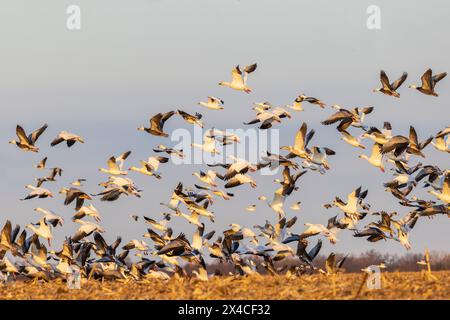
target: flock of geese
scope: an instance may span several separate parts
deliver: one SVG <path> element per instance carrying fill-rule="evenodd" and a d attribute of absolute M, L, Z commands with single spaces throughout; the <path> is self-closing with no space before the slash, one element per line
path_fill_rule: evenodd
<path fill-rule="evenodd" d="M 138 280 L 150 278 L 167 279 L 174 275 L 197 278 L 206 282 L 213 275 L 207 272 L 205 257 L 232 264 L 235 274 L 246 275 L 257 272 L 302 274 L 306 272 L 320 272 L 329 274 L 341 268 L 345 259 L 337 260 L 333 252 L 328 258 L 325 271 L 316 266 L 314 261 L 325 241 L 334 244 L 338 241 L 338 232 L 351 232 L 355 238 L 365 238 L 368 242 L 397 241 L 408 250 L 411 246 L 408 238 L 417 221 L 439 215 L 450 215 L 450 171 L 433 165 L 413 164 L 414 159 L 425 158 L 425 150 L 431 143 L 439 152 L 450 153 L 450 127 L 444 128 L 432 136 L 421 139 L 412 125 L 407 135 L 396 132 L 388 121 L 379 127 L 365 125 L 365 118 L 374 111 L 374 107 L 368 106 L 345 109 L 338 105 L 332 105 L 329 117 L 321 122 L 327 126 L 335 126 L 343 141 L 357 149 L 363 150 L 359 156 L 372 166 L 385 173 L 387 165 L 393 176 L 383 186 L 408 210 L 402 218 L 395 212 L 372 212 L 370 204 L 366 200 L 369 191 L 360 186 L 343 199 L 337 196 L 329 203 L 322 205 L 327 209 L 336 208 L 339 212 L 324 224 L 305 223 L 302 231 L 294 232 L 297 216 L 288 217 L 285 206 L 286 199 L 299 189 L 298 185 L 305 174 L 326 174 L 332 167 L 329 158 L 337 153 L 328 147 L 313 145 L 315 130 L 309 129 L 306 122 L 302 123 L 290 145 L 282 146 L 279 153 L 266 153 L 257 164 L 233 156 L 227 163 L 210 163 L 207 170 L 192 173 L 199 181 L 190 188 L 179 182 L 166 202 L 161 203 L 165 211 L 160 218 L 131 215 L 130 220 L 144 223 L 146 229 L 142 237 L 123 243 L 121 237 L 108 244 L 102 236 L 101 215 L 92 202 L 98 197 L 102 201 L 118 201 L 121 196 L 141 197 L 142 191 L 129 176 L 133 172 L 162 179 L 161 168 L 168 165 L 169 157 L 184 157 L 183 150 L 160 145 L 154 147 L 155 154 L 135 166 L 126 167 L 131 150 L 110 158 L 99 171 L 107 175 L 107 180 L 98 184 L 102 189 L 97 193 L 89 193 L 81 189 L 86 179 L 78 179 L 60 190 L 65 205 L 74 207 L 73 223 L 80 225 L 75 233 L 66 237 L 61 248 L 52 250 L 53 230 L 63 225 L 66 219 L 49 209 L 36 207 L 35 211 L 42 217 L 35 223 L 31 223 L 22 228 L 7 221 L 1 230 L 0 249 L 0 273 L 15 279 L 65 279 L 76 271 L 85 278 L 104 279 L 131 279 Z M 258 197 L 276 213 L 277 222 L 248 227 L 233 223 L 221 234 L 215 237 L 215 231 L 206 229 L 205 222 L 214 223 L 216 216 L 211 209 L 217 200 L 229 201 L 233 199 L 232 188 L 257 187 L 254 174 L 265 167 L 275 168 L 282 167 L 282 178 L 276 179 L 273 198 Z M 319 99 L 301 94 L 289 105 L 279 108 L 267 102 L 254 104 L 255 117 L 243 125 L 256 125 L 263 131 L 292 118 L 292 112 L 301 112 L 306 103 L 325 110 L 328 106 Z M 140 126 L 138 130 L 163 138 L 170 135 L 164 131 L 164 124 L 174 116 L 180 116 L 186 123 L 204 128 L 202 115 L 198 113 L 190 114 L 180 109 L 154 115 L 147 126 Z M 40 198 L 54 197 L 54 193 L 47 188 L 63 174 L 62 168 L 46 168 L 46 157 L 34 166 L 38 170 L 48 170 L 49 174 L 26 186 L 28 192 L 21 200 L 38 202 Z M 203 144 L 191 145 L 211 154 L 219 153 L 222 146 L 239 143 L 239 137 L 224 130 L 207 129 Z M 29 134 L 17 124 L 17 140 L 9 141 L 25 152 L 39 152 L 37 142 L 46 129 L 45 125 Z M 253 64 L 242 69 L 238 66 L 233 69 L 231 82 L 220 82 L 219 85 L 247 93 L 253 91 L 247 84 L 248 77 L 258 66 Z M 430 68 L 422 75 L 422 86 L 410 85 L 422 94 L 437 96 L 436 85 L 447 73 L 433 74 Z M 381 87 L 373 90 L 399 99 L 399 89 L 407 77 L 407 72 L 391 84 L 385 72 L 380 73 Z M 63 131 L 50 143 L 53 148 L 64 142 L 70 147 L 85 141 L 79 135 Z M 182 233 L 175 233 L 169 222 L 176 219 L 185 219 L 195 229 L 191 238 Z M 210 95 L 206 102 L 199 102 L 199 106 L 213 110 L 224 110 L 224 101 Z M 420 184 L 425 187 L 433 200 L 420 199 L 411 194 Z M 295 267 L 280 266 L 276 263 L 287 258 L 300 261 Z M 301 210 L 300 202 L 296 202 L 288 208 L 293 211 Z M 187 274 L 185 263 L 189 263 L 195 271 Z M 254 204 L 247 207 L 247 211 L 256 211 L 258 207 Z M 370 153 L 364 152 L 369 141 Z M 290 243 L 297 244 L 294 250 Z"/>

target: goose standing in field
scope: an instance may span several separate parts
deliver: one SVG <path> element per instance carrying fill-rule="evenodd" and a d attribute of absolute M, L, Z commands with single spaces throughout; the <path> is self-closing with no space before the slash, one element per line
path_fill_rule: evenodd
<path fill-rule="evenodd" d="M 185 157 L 184 152 L 183 154 L 183 149 L 176 149 L 167 147 L 163 145 L 158 145 L 157 147 L 153 149 L 154 152 L 159 153 L 164 152 L 168 154 L 169 155 L 175 155 L 182 159 Z"/>
<path fill-rule="evenodd" d="M 450 127 L 447 127 L 436 134 L 435 138 L 435 142 L 431 141 L 431 144 L 438 150 L 444 152 L 450 153 L 450 138 L 447 138 L 448 135 L 450 135 Z"/>
<path fill-rule="evenodd" d="M 383 87 L 375 89 L 374 88 L 373 92 L 380 92 L 386 95 L 393 96 L 399 98 L 400 98 L 400 94 L 395 91 L 403 84 L 403 83 L 406 79 L 408 75 L 405 71 L 400 78 L 390 84 L 389 79 L 386 74 L 382 69 L 380 72 L 380 81 Z"/>
<path fill-rule="evenodd" d="M 65 187 L 61 189 L 59 193 L 62 194 L 66 194 L 65 198 L 64 205 L 68 205 L 74 201 L 75 199 L 76 201 L 76 205 L 75 210 L 79 210 L 82 207 L 85 200 L 92 200 L 92 198 L 86 193 L 77 188 L 65 188 Z"/>
<path fill-rule="evenodd" d="M 181 110 L 177 110 L 177 114 L 181 116 L 186 122 L 192 124 L 197 125 L 201 128 L 205 127 L 204 126 L 204 125 L 201 119 L 202 119 L 202 114 L 198 113 L 195 113 L 195 115 L 192 115 L 188 113 Z"/>
<path fill-rule="evenodd" d="M 40 187 L 35 187 L 31 185 L 28 185 L 25 187 L 31 190 L 33 190 L 24 198 L 20 200 L 27 200 L 32 199 L 36 197 L 41 198 L 53 197 L 53 194 L 47 189 Z"/>
<path fill-rule="evenodd" d="M 432 76 L 432 71 L 433 70 L 429 69 L 422 75 L 421 80 L 422 84 L 419 88 L 415 84 L 409 86 L 409 88 L 412 88 L 417 90 L 426 95 L 438 96 L 434 89 L 435 85 L 441 80 L 446 77 L 447 73 L 445 72 L 439 74 L 433 75 Z"/>
<path fill-rule="evenodd" d="M 382 147 L 383 146 L 377 143 L 374 143 L 372 148 L 370 157 L 364 154 L 359 155 L 359 158 L 365 159 L 366 160 L 372 165 L 378 168 L 383 172 L 385 172 L 383 160 Z"/>
<path fill-rule="evenodd" d="M 208 98 L 207 102 L 199 102 L 198 104 L 212 110 L 222 110 L 224 109 L 223 104 L 224 104 L 223 100 L 219 99 L 219 98 L 211 96 L 206 97 Z"/>
<path fill-rule="evenodd" d="M 248 75 L 256 70 L 257 66 L 257 63 L 244 67 L 244 72 L 241 71 L 239 65 L 236 66 L 232 71 L 232 78 L 231 82 L 221 82 L 220 81 L 219 86 L 224 86 L 239 91 L 243 91 L 247 93 L 249 93 L 252 91 L 250 87 L 247 86 L 247 81 Z"/>
<path fill-rule="evenodd" d="M 82 137 L 78 135 L 65 131 L 61 131 L 58 135 L 51 143 L 51 145 L 52 147 L 57 145 L 64 141 L 66 142 L 68 147 L 70 148 L 72 146 L 77 142 L 84 143 L 84 141 Z"/>
<path fill-rule="evenodd" d="M 44 215 L 43 216 L 45 223 L 47 223 L 55 227 L 58 225 L 62 226 L 63 222 L 64 224 L 64 219 L 61 217 L 57 215 L 52 211 L 41 208 L 38 207 L 33 210 L 40 213 Z"/>
<path fill-rule="evenodd" d="M 168 137 L 168 134 L 163 131 L 163 129 L 165 122 L 173 116 L 176 112 L 175 111 L 171 111 L 164 113 L 159 113 L 149 119 L 150 125 L 149 129 L 143 126 L 138 127 L 139 132 L 140 131 L 144 131 L 152 135 L 166 137 Z"/>
<path fill-rule="evenodd" d="M 42 159 L 38 164 L 34 165 L 34 167 L 41 170 L 45 169 L 47 158 L 48 157 L 46 157 Z"/>
<path fill-rule="evenodd" d="M 341 133 L 342 135 L 341 140 L 342 140 L 346 142 L 352 146 L 363 149 L 367 149 L 366 148 L 365 146 L 361 144 L 361 138 L 359 137 L 357 138 L 353 136 L 348 132 L 346 130 L 342 130 Z"/>
<path fill-rule="evenodd" d="M 18 141 L 14 140 L 9 141 L 10 144 L 14 144 L 19 148 L 25 151 L 38 152 L 39 150 L 40 149 L 35 146 L 35 144 L 37 140 L 43 132 L 47 129 L 48 125 L 44 123 L 44 125 L 27 136 L 23 128 L 19 125 L 16 126 L 16 134 L 19 140 Z"/>
<path fill-rule="evenodd" d="M 51 245 L 52 233 L 50 227 L 46 224 L 45 219 L 44 217 L 40 219 L 39 224 L 38 222 L 39 227 L 37 228 L 32 224 L 28 224 L 26 227 L 33 231 L 36 234 L 40 237 L 47 239 L 49 246 Z"/>

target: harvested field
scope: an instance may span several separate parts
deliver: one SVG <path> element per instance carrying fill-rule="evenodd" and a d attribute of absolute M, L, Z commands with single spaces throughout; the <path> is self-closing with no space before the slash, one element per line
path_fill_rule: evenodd
<path fill-rule="evenodd" d="M 13 282 L 0 286 L 0 299 L 151 299 L 295 299 L 446 299 L 450 299 L 450 271 L 442 271 L 433 273 L 437 280 L 429 280 L 423 272 L 402 272 L 382 273 L 381 289 L 370 290 L 364 285 L 357 296 L 365 275 L 360 273 L 337 274 L 336 279 L 335 295 L 333 291 L 332 278 L 320 274 L 289 278 L 285 276 L 263 276 L 257 275 L 245 277 L 213 277 L 209 282 L 204 282 L 194 279 L 173 278 L 166 282 L 152 279 L 139 282 L 101 281 L 83 280 L 80 290 L 68 289 L 66 283 L 60 280 L 56 281 L 32 283 L 19 281 Z"/>

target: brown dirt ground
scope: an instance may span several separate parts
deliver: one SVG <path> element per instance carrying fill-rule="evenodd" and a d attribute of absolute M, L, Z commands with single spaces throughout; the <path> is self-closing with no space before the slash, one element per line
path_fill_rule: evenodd
<path fill-rule="evenodd" d="M 450 271 L 434 272 L 438 280 L 429 280 L 424 273 L 416 272 L 402 272 L 382 273 L 382 288 L 377 290 L 368 290 L 365 285 L 357 297 L 356 296 L 363 280 L 364 274 L 336 274 L 336 294 L 333 293 L 332 277 L 320 274 L 289 278 L 285 276 L 263 276 L 259 275 L 243 277 L 213 277 L 209 282 L 202 282 L 195 279 L 189 279 L 173 278 L 167 282 L 151 279 L 139 282 L 127 281 L 104 282 L 93 280 L 83 280 L 80 291 L 68 289 L 66 283 L 60 280 L 49 282 L 30 283 L 17 281 L 0 286 L 0 299 L 148 299 L 261 299 L 265 300 L 284 299 L 356 299 L 410 299 L 450 299 Z"/>

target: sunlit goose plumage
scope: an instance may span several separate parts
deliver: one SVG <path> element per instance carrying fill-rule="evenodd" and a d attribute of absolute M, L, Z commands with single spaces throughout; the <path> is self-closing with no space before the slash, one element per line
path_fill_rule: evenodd
<path fill-rule="evenodd" d="M 76 205 L 75 209 L 78 210 L 83 206 L 84 200 L 92 200 L 92 199 L 88 194 L 77 188 L 76 188 L 70 187 L 72 188 L 62 188 L 59 193 L 61 194 L 65 194 L 66 195 L 64 203 L 64 205 L 68 205 L 74 201 L 75 199 L 76 201 Z"/>
<path fill-rule="evenodd" d="M 365 146 L 361 144 L 361 139 L 359 136 L 358 138 L 353 136 L 345 130 L 342 130 L 341 133 L 342 135 L 341 140 L 345 141 L 346 142 L 352 146 L 363 149 L 365 149 Z"/>
<path fill-rule="evenodd" d="M 68 147 L 74 146 L 73 145 L 77 142 L 84 143 L 84 141 L 82 137 L 78 135 L 65 131 L 61 131 L 58 135 L 51 143 L 51 145 L 52 147 L 57 145 L 64 141 L 66 142 Z"/>
<path fill-rule="evenodd" d="M 209 170 L 206 173 L 202 171 L 196 172 L 193 173 L 193 175 L 199 179 L 202 182 L 208 185 L 215 187 L 217 187 L 217 185 L 215 182 L 215 180 L 218 175 L 215 171 Z"/>
<path fill-rule="evenodd" d="M 25 151 L 38 152 L 39 150 L 40 149 L 35 146 L 35 144 L 37 140 L 40 136 L 46 129 L 48 127 L 46 123 L 45 125 L 44 125 L 40 128 L 36 130 L 29 135 L 27 136 L 23 128 L 19 125 L 16 126 L 16 134 L 19 140 L 18 141 L 14 140 L 12 140 L 8 143 L 13 144 L 14 144 L 19 148 Z"/>
<path fill-rule="evenodd" d="M 239 91 L 243 91 L 247 93 L 249 93 L 252 91 L 250 87 L 247 86 L 247 79 L 248 75 L 256 70 L 257 66 L 257 63 L 244 67 L 244 72 L 241 71 L 239 65 L 232 69 L 232 78 L 231 82 L 221 82 L 220 81 L 219 86 L 224 86 Z"/>
<path fill-rule="evenodd" d="M 101 220 L 101 217 L 99 211 L 91 204 L 87 206 L 82 206 L 74 215 L 72 218 L 74 220 L 81 219 L 86 216 L 89 216 L 95 219 L 97 222 Z"/>
<path fill-rule="evenodd" d="M 436 134 L 435 138 L 435 142 L 432 141 L 431 144 L 438 150 L 444 152 L 450 153 L 450 138 L 446 137 L 450 134 L 450 127 L 447 127 Z"/>
<path fill-rule="evenodd" d="M 31 190 L 33 190 L 24 198 L 20 200 L 25 200 L 32 199 L 36 197 L 41 198 L 53 197 L 53 194 L 47 189 L 41 187 L 37 187 L 30 185 L 28 185 L 25 187 Z"/>
<path fill-rule="evenodd" d="M 154 148 L 153 151 L 158 153 L 163 152 L 167 153 L 169 155 L 175 155 L 179 157 L 180 158 L 184 158 L 185 156 L 183 152 L 183 149 L 176 149 L 167 147 L 163 145 L 158 145 L 157 148 Z"/>
<path fill-rule="evenodd" d="M 208 96 L 208 98 L 207 102 L 199 102 L 198 104 L 212 110 L 222 110 L 224 109 L 223 104 L 224 104 L 223 100 L 220 99 L 216 97 L 210 96 Z"/>
<path fill-rule="evenodd" d="M 315 132 L 314 130 L 309 130 L 311 131 L 307 132 L 307 126 L 306 122 L 304 122 L 297 132 L 295 136 L 294 145 L 292 146 L 283 146 L 279 149 L 288 151 L 293 155 L 301 158 L 308 159 L 309 159 L 309 155 L 307 147 L 308 144 L 312 138 Z"/>
<path fill-rule="evenodd" d="M 439 74 L 433 75 L 432 76 L 432 71 L 433 70 L 429 69 L 422 75 L 421 79 L 422 85 L 418 88 L 417 85 L 410 85 L 409 88 L 411 88 L 416 89 L 422 93 L 427 95 L 438 96 L 434 89 L 435 85 L 441 80 L 446 77 L 447 73 L 445 72 Z"/>
<path fill-rule="evenodd" d="M 326 104 L 322 101 L 321 100 L 314 97 L 307 96 L 303 94 L 298 97 L 298 98 L 300 101 L 300 102 L 304 101 L 308 102 L 312 104 L 318 105 L 321 109 L 325 108 Z"/>
<path fill-rule="evenodd" d="M 105 230 L 98 225 L 94 223 L 77 219 L 73 221 L 81 224 L 81 225 L 77 231 L 72 237 L 73 242 L 78 242 L 82 239 L 88 236 L 94 232 L 95 231 L 101 233 Z"/>
<path fill-rule="evenodd" d="M 203 142 L 203 144 L 193 143 L 190 145 L 193 147 L 201 149 L 203 152 L 207 152 L 213 154 L 220 154 L 220 152 L 216 147 L 216 140 L 213 138 L 206 136 L 205 135 Z"/>
<path fill-rule="evenodd" d="M 44 217 L 40 219 L 38 228 L 36 227 L 32 224 L 28 224 L 26 227 L 33 231 L 36 234 L 40 237 L 47 239 L 49 245 L 51 245 L 52 233 L 50 227 L 46 224 L 45 219 Z"/>
<path fill-rule="evenodd" d="M 400 94 L 396 92 L 396 91 L 403 83 L 406 79 L 408 75 L 405 71 L 400 78 L 390 84 L 389 79 L 386 74 L 382 69 L 380 72 L 380 81 L 383 87 L 372 90 L 375 92 L 380 92 L 386 95 L 393 96 L 399 98 L 400 98 Z"/>
<path fill-rule="evenodd" d="M 170 112 L 163 113 L 159 113 L 154 116 L 149 120 L 150 124 L 150 125 L 149 129 L 143 126 L 138 127 L 139 132 L 140 131 L 144 131 L 152 135 L 166 137 L 168 137 L 168 134 L 163 131 L 163 129 L 165 122 L 173 116 L 176 112 L 174 111 L 168 111 Z"/>
<path fill-rule="evenodd" d="M 53 211 L 44 209 L 38 207 L 33 210 L 42 214 L 43 214 L 44 220 L 45 222 L 50 224 L 54 227 L 55 227 L 59 224 L 61 227 L 64 222 L 64 219 L 60 216 L 56 215 Z"/>
<path fill-rule="evenodd" d="M 204 127 L 204 125 L 201 119 L 202 119 L 202 115 L 198 113 L 195 113 L 195 115 L 192 115 L 188 113 L 181 110 L 177 110 L 177 114 L 181 116 L 186 122 L 192 124 L 197 125 L 202 128 Z"/>
<path fill-rule="evenodd" d="M 381 151 L 382 150 L 382 146 L 378 143 L 374 143 L 372 148 L 370 157 L 364 154 L 359 155 L 359 158 L 365 159 L 366 160 L 372 165 L 378 168 L 383 172 L 385 171 L 384 166 L 383 159 L 383 155 Z"/>
<path fill-rule="evenodd" d="M 256 188 L 257 184 L 256 183 L 250 176 L 243 174 L 237 174 L 227 182 L 224 187 L 227 188 L 231 188 L 239 186 L 246 183 L 250 184 L 252 188 Z"/>
<path fill-rule="evenodd" d="M 48 157 L 46 157 L 42 159 L 38 164 L 34 165 L 34 167 L 41 170 L 45 169 L 47 158 Z"/>
<path fill-rule="evenodd" d="M 450 203 L 450 172 L 445 173 L 445 177 L 441 192 L 438 192 L 434 190 L 429 190 L 428 192 L 433 195 L 437 197 L 440 200 L 446 203 Z"/>

